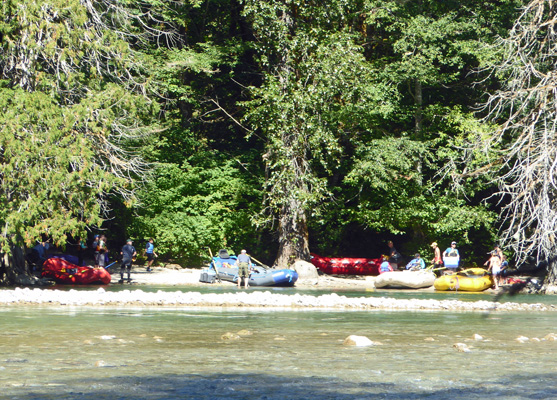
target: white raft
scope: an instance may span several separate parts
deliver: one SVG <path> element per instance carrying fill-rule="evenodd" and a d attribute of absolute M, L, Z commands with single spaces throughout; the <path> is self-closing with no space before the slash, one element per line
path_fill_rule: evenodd
<path fill-rule="evenodd" d="M 419 270 L 417 271 L 395 271 L 383 273 L 376 277 L 374 284 L 376 288 L 408 288 L 413 289 L 424 288 L 432 286 L 436 278 L 435 274 L 431 271 Z"/>

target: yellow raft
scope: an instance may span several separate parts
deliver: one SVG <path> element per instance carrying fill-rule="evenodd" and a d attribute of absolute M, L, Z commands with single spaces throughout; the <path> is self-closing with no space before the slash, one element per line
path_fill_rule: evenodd
<path fill-rule="evenodd" d="M 441 276 L 434 281 L 434 289 L 441 291 L 456 291 L 479 292 L 483 291 L 489 288 L 493 285 L 493 281 L 491 275 L 489 275 L 485 269 L 479 268 L 471 268 L 455 274 Z"/>

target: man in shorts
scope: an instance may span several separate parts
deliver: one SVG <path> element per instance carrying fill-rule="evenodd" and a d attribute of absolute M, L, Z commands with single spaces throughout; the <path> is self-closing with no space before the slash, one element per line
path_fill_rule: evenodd
<path fill-rule="evenodd" d="M 241 288 L 241 282 L 244 278 L 244 286 L 247 290 L 248 286 L 249 274 L 249 266 L 251 262 L 250 258 L 245 249 L 240 251 L 242 252 L 238 255 L 236 263 L 238 267 L 238 288 Z"/>
<path fill-rule="evenodd" d="M 494 288 L 496 291 L 499 287 L 501 278 L 500 276 L 502 262 L 498 253 L 497 250 L 492 250 L 490 259 L 483 265 L 489 265 L 488 270 L 487 268 L 488 273 L 491 272 L 494 284 Z"/>
<path fill-rule="evenodd" d="M 154 239 L 150 238 L 147 243 L 146 246 L 144 253 L 147 259 L 147 271 L 150 272 L 153 264 L 154 260 L 157 256 L 156 252 L 154 250 Z"/>
<path fill-rule="evenodd" d="M 121 251 L 122 259 L 120 273 L 121 276 L 120 283 L 124 283 L 124 273 L 127 269 L 127 279 L 129 283 L 131 280 L 131 267 L 133 259 L 137 254 L 136 250 L 132 244 L 132 239 L 128 239 L 126 245 L 123 246 Z"/>

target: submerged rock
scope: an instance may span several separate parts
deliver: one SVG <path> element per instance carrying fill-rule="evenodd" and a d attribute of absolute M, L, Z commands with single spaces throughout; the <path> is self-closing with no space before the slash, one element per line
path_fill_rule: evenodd
<path fill-rule="evenodd" d="M 378 342 L 374 342 L 372 341 L 368 338 L 364 336 L 352 335 L 350 335 L 344 340 L 343 345 L 348 346 L 365 347 L 369 346 L 373 346 L 379 344 Z"/>
<path fill-rule="evenodd" d="M 250 336 L 254 334 L 251 331 L 243 329 L 243 330 L 238 331 L 237 334 L 237 335 L 242 336 Z"/>
<path fill-rule="evenodd" d="M 459 352 L 469 352 L 471 351 L 467 345 L 463 343 L 456 343 L 452 346 Z"/>
<path fill-rule="evenodd" d="M 557 341 L 557 335 L 554 333 L 550 333 L 544 337 L 545 340 L 552 341 Z"/>
<path fill-rule="evenodd" d="M 485 339 L 480 335 L 478 334 L 474 334 L 473 339 L 477 341 L 481 341 Z"/>
<path fill-rule="evenodd" d="M 221 337 L 222 340 L 237 340 L 242 338 L 237 334 L 230 332 L 224 333 Z"/>
<path fill-rule="evenodd" d="M 522 336 L 520 336 L 515 339 L 515 340 L 520 343 L 524 343 L 529 341 L 530 339 L 528 337 Z"/>

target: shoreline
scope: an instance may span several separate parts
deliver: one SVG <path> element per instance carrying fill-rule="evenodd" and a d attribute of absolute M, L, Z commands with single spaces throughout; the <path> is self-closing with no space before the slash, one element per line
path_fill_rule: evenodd
<path fill-rule="evenodd" d="M 62 306 L 139 307 L 193 307 L 197 308 L 214 307 L 235 309 L 248 308 L 252 309 L 295 310 L 336 310 L 375 311 L 379 310 L 398 311 L 478 311 L 482 312 L 505 311 L 526 311 L 549 312 L 557 311 L 557 306 L 538 303 L 493 302 L 488 300 L 470 301 L 422 299 L 401 299 L 389 298 L 388 290 L 383 297 L 347 297 L 334 292 L 320 295 L 272 293 L 268 290 L 243 290 L 233 293 L 199 293 L 195 288 L 211 286 L 232 287 L 236 285 L 228 282 L 210 284 L 199 282 L 200 269 L 184 269 L 155 267 L 152 272 L 146 272 L 144 267 L 134 267 L 132 274 L 132 285 L 125 284 L 125 289 L 120 291 L 107 291 L 102 287 L 96 290 L 67 290 L 32 288 L 0 289 L 0 306 L 22 305 L 31 306 Z M 323 289 L 331 291 L 353 289 L 365 291 L 374 289 L 374 277 L 347 279 L 322 275 L 315 279 L 298 281 L 294 287 Z M 140 289 L 155 285 L 164 285 L 177 289 L 174 291 L 165 291 L 149 292 Z M 112 285 L 117 285 L 120 277 L 118 271 L 112 271 Z M 434 288 L 417 290 L 416 292 L 434 292 Z"/>
<path fill-rule="evenodd" d="M 194 291 L 183 292 L 178 290 L 171 292 L 146 292 L 140 289 L 109 292 L 102 288 L 92 291 L 84 291 L 73 289 L 67 291 L 42 289 L 17 288 L 0 290 L 0 306 L 24 305 L 29 306 L 75 306 L 114 307 L 186 307 L 203 308 L 212 307 L 238 309 L 246 308 L 255 309 L 319 310 L 390 311 L 447 311 L 451 312 L 472 311 L 488 312 L 503 311 L 524 311 L 553 312 L 557 311 L 557 305 L 531 304 L 509 302 L 503 303 L 486 300 L 472 301 L 423 299 L 398 299 L 386 297 L 348 297 L 334 293 L 315 296 L 296 294 L 279 294 L 268 291 L 246 291 L 235 293 L 202 293 Z"/>

